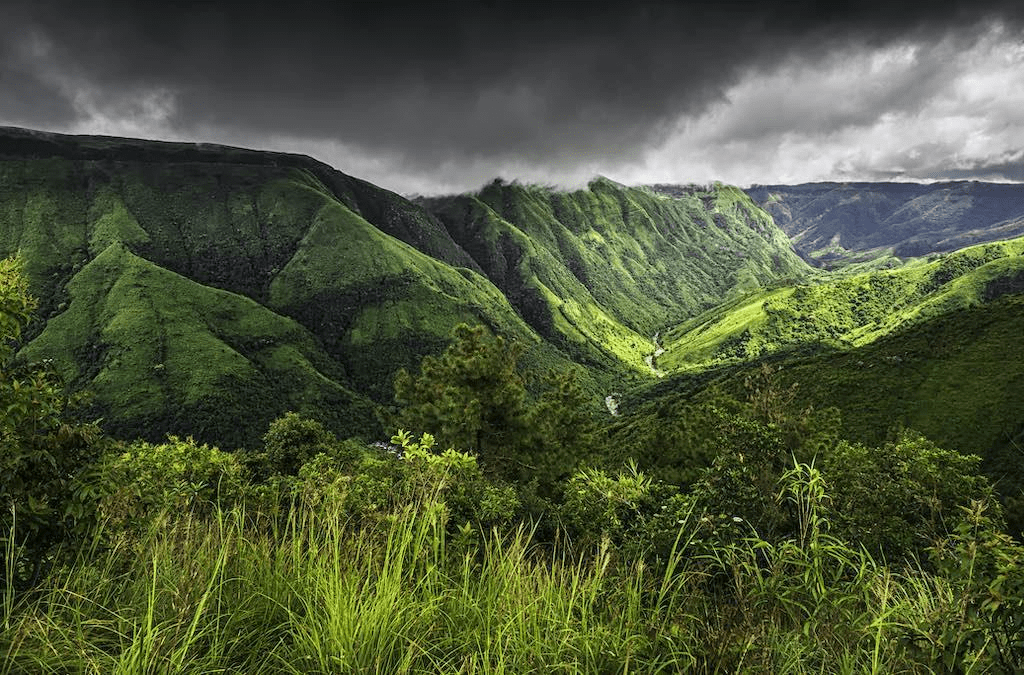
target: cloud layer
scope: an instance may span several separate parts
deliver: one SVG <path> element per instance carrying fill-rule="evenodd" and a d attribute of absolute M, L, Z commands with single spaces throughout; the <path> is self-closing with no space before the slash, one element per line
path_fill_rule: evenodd
<path fill-rule="evenodd" d="M 251 4 L 189 2 L 143 14 L 134 3 L 12 3 L 0 34 L 0 123 L 63 131 L 228 143 L 309 153 L 346 171 L 400 191 L 426 193 L 474 188 L 495 176 L 570 185 L 600 173 L 631 182 L 724 180 L 738 183 L 857 178 L 1020 177 L 1024 132 L 1015 118 L 1024 100 L 1024 58 L 1018 13 L 1012 4 L 935 2 L 925 15 L 899 8 L 897 3 L 820 4 L 781 2 L 776 4 L 561 3 L 548 8 L 528 3 L 446 3 L 441 10 L 417 4 L 292 2 L 269 9 Z"/>
<path fill-rule="evenodd" d="M 1018 33 L 995 21 L 966 44 L 949 35 L 937 40 L 897 42 L 880 48 L 842 50 L 821 61 L 795 60 L 767 73 L 745 76 L 726 92 L 726 98 L 698 116 L 683 116 L 669 140 L 649 153 L 644 163 L 630 168 L 631 176 L 666 175 L 693 181 L 712 175 L 736 183 L 797 182 L 817 180 L 920 180 L 973 177 L 989 180 L 1020 180 L 1024 175 L 1024 125 L 1019 111 L 1024 109 L 1024 45 Z"/>

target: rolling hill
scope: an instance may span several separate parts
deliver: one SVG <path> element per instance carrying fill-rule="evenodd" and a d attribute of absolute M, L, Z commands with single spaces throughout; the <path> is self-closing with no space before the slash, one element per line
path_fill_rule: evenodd
<path fill-rule="evenodd" d="M 822 346 L 828 349 L 841 349 L 866 344 L 926 319 L 1024 291 L 1024 237 L 1008 241 L 977 245 L 894 269 L 814 279 L 812 283 L 774 287 L 727 302 L 666 332 L 663 339 L 665 353 L 658 359 L 661 369 L 699 368 L 754 359 L 778 351 Z"/>

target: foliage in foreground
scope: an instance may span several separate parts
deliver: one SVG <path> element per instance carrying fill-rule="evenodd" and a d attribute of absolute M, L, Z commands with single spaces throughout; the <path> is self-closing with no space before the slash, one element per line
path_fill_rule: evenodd
<path fill-rule="evenodd" d="M 83 514 L 72 507 L 76 474 L 98 455 L 105 442 L 96 425 L 69 422 L 66 414 L 72 403 L 65 395 L 61 382 L 48 364 L 20 364 L 15 362 L 13 347 L 29 320 L 36 303 L 29 294 L 27 281 L 20 273 L 21 264 L 17 259 L 0 259 L 0 584 L 20 587 L 35 583 L 52 560 L 51 549 L 81 533 L 76 528 L 76 517 Z"/>
<path fill-rule="evenodd" d="M 827 488 L 818 470 L 797 463 L 780 479 L 776 500 L 798 516 L 794 535 L 770 542 L 744 523 L 725 539 L 710 526 L 698 499 L 673 513 L 671 547 L 661 556 L 629 552 L 606 537 L 592 545 L 540 545 L 525 525 L 465 537 L 453 525 L 444 487 L 450 468 L 466 461 L 452 455 L 426 455 L 422 444 L 407 439 L 407 464 L 417 466 L 415 488 L 372 520 L 354 519 L 345 499 L 348 487 L 305 489 L 285 514 L 270 514 L 253 506 L 152 512 L 146 528 L 112 546 L 99 539 L 29 596 L 4 591 L 1 672 L 81 673 L 590 672 L 1013 672 L 1022 665 L 1022 548 L 994 532 L 981 503 L 974 503 L 959 529 L 935 547 L 939 573 L 885 566 L 830 533 Z M 649 480 L 637 473 L 606 482 L 610 498 L 649 493 Z M 304 500 L 317 493 L 313 509 Z"/>

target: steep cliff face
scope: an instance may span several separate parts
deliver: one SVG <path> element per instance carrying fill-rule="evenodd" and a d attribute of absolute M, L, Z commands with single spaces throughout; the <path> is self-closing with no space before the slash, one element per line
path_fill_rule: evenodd
<path fill-rule="evenodd" d="M 234 443 L 257 439 L 269 419 L 289 409 L 327 409 L 344 432 L 372 427 L 369 399 L 389 400 L 391 373 L 444 346 L 455 323 L 480 323 L 533 345 L 530 357 L 545 362 L 568 362 L 538 337 L 437 222 L 421 208 L 393 194 L 334 171 L 307 158 L 239 150 L 113 139 L 84 139 L 6 131 L 0 134 L 0 255 L 20 255 L 41 304 L 25 355 L 53 358 L 72 387 L 93 389 L 95 411 L 107 418 L 108 427 L 129 434 L 193 433 L 205 439 Z"/>

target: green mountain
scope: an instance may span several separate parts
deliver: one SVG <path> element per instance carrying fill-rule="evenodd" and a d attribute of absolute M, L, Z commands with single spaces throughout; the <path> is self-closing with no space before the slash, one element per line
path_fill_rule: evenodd
<path fill-rule="evenodd" d="M 985 244 L 912 261 L 895 269 L 825 273 L 804 263 L 772 218 L 743 191 L 729 186 L 632 188 L 599 178 L 583 190 L 563 191 L 496 181 L 473 194 L 410 201 L 302 156 L 220 147 L 92 137 L 72 137 L 0 129 L 0 255 L 19 254 L 41 305 L 21 357 L 50 360 L 73 389 L 94 392 L 86 413 L 117 434 L 158 440 L 168 431 L 228 446 L 255 445 L 270 420 L 291 409 L 318 417 L 340 434 L 379 435 L 374 409 L 391 403 L 394 372 L 443 349 L 457 323 L 479 324 L 528 346 L 522 362 L 534 374 L 551 367 L 576 370 L 596 412 L 606 394 L 622 391 L 624 419 L 639 395 L 656 402 L 692 395 L 764 358 L 787 361 L 807 403 L 848 409 L 849 436 L 859 425 L 882 434 L 892 421 L 905 422 L 952 446 L 999 458 L 1021 433 L 1015 405 L 1016 369 L 992 365 L 999 349 L 1011 353 L 1019 295 L 1024 288 L 1024 239 Z M 934 333 L 952 356 L 925 351 Z M 885 380 L 909 363 L 916 369 L 898 382 Z M 953 416 L 957 382 L 968 402 Z M 895 412 L 891 418 L 871 417 L 871 410 Z M 686 373 L 653 385 L 663 373 Z"/>
<path fill-rule="evenodd" d="M 92 414 L 101 415 L 112 432 L 155 439 L 170 431 L 229 445 L 253 444 L 270 419 L 289 409 L 315 411 L 340 433 L 376 433 L 371 408 L 391 402 L 393 373 L 443 349 L 458 323 L 480 324 L 529 345 L 524 360 L 527 369 L 576 368 L 597 409 L 607 392 L 654 376 L 652 334 L 715 303 L 809 271 L 768 216 L 740 190 L 719 185 L 674 198 L 597 179 L 585 190 L 566 192 L 496 182 L 476 194 L 413 202 L 302 156 L 214 146 L 96 137 L 76 137 L 0 128 L 0 256 L 19 254 L 40 303 L 40 320 L 29 331 L 24 358 L 50 358 L 72 388 L 93 391 Z"/>
<path fill-rule="evenodd" d="M 51 359 L 67 381 L 94 394 L 92 414 L 105 416 L 105 430 L 126 438 L 154 436 L 154 430 L 212 438 L 231 447 L 253 441 L 252 430 L 262 430 L 279 413 L 289 409 L 327 417 L 334 427 L 356 434 L 374 426 L 371 402 L 340 383 L 345 381 L 344 374 L 307 329 L 243 296 L 197 283 L 133 254 L 123 242 L 113 242 L 75 274 L 67 284 L 68 306 L 48 321 L 41 333 L 22 350 L 22 357 L 33 360 Z M 225 423 L 228 419 L 246 422 L 233 427 Z"/>
<path fill-rule="evenodd" d="M 289 409 L 325 408 L 339 430 L 366 429 L 368 400 L 389 401 L 393 371 L 447 345 L 452 327 L 460 322 L 479 323 L 531 345 L 525 360 L 535 367 L 570 365 L 566 358 L 541 340 L 428 213 L 401 197 L 348 177 L 304 157 L 221 148 L 101 138 L 78 138 L 5 130 L 0 133 L 0 255 L 20 254 L 41 308 L 24 355 L 52 358 L 72 388 L 95 391 L 94 408 L 112 428 L 151 437 L 174 431 L 229 444 L 259 438 L 267 420 Z"/>
<path fill-rule="evenodd" d="M 796 278 L 811 271 L 768 217 L 742 191 L 721 184 L 672 197 L 598 178 L 584 190 L 566 192 L 495 181 L 476 194 L 423 200 L 424 205 L 442 222 L 450 234 L 538 332 L 586 362 L 603 363 L 613 359 L 635 365 L 654 350 L 650 336 L 664 327 L 723 301 L 785 278 Z"/>

